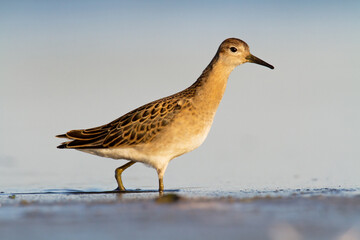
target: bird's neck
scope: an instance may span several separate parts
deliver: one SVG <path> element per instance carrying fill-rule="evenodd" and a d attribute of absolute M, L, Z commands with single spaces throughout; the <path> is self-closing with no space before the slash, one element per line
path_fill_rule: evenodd
<path fill-rule="evenodd" d="M 222 98 L 226 88 L 228 78 L 230 74 L 234 68 L 234 66 L 224 65 L 216 55 L 211 62 L 203 72 L 196 82 L 191 86 L 196 88 L 196 92 L 193 99 L 195 106 L 203 108 L 207 110 L 215 113 Z"/>

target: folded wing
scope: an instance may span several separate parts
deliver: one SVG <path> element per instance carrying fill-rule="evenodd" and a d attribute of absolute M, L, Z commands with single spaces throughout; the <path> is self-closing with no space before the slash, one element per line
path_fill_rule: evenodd
<path fill-rule="evenodd" d="M 166 98 L 155 101 L 138 108 L 105 125 L 93 128 L 69 131 L 65 134 L 59 135 L 56 137 L 69 139 L 72 141 L 65 142 L 58 146 L 58 148 L 72 148 L 76 149 L 95 148 L 105 148 L 124 147 L 149 142 L 161 131 L 168 125 L 169 125 L 178 113 L 191 105 L 189 101 L 180 100 L 171 96 Z"/>

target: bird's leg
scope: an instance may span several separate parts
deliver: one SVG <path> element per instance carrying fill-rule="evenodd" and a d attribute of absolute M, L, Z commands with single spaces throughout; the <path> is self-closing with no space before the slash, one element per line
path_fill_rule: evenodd
<path fill-rule="evenodd" d="M 123 171 L 134 164 L 135 164 L 135 161 L 131 161 L 127 163 L 120 167 L 115 170 L 115 177 L 118 184 L 118 188 L 116 190 L 123 191 L 127 190 L 125 189 L 124 186 L 122 182 L 121 175 Z"/>
<path fill-rule="evenodd" d="M 164 190 L 163 177 L 165 172 L 166 166 L 165 168 L 159 169 L 157 169 L 159 184 L 159 193 L 162 194 Z"/>
<path fill-rule="evenodd" d="M 159 175 L 159 193 L 163 193 L 164 187 L 163 181 L 163 177 L 162 176 L 160 177 Z"/>

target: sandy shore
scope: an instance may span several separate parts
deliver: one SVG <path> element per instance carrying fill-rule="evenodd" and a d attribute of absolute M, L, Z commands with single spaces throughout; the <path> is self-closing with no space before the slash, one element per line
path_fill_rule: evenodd
<path fill-rule="evenodd" d="M 356 192 L 352 194 L 344 194 L 343 190 L 326 189 L 319 191 L 312 190 L 302 191 L 272 191 L 265 193 L 236 195 L 236 197 L 230 195 L 213 196 L 192 194 L 184 190 L 169 192 L 159 200 L 157 192 L 146 192 L 121 194 L 115 193 L 103 193 L 57 192 L 21 194 L 0 193 L 0 239 L 132 239 L 282 239 L 351 240 L 360 239 L 360 195 Z"/>

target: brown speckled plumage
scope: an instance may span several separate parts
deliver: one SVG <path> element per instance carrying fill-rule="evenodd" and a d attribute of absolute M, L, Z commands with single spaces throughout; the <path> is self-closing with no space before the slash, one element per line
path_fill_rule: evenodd
<path fill-rule="evenodd" d="M 88 129 L 72 130 L 63 135 L 59 135 L 56 137 L 63 137 L 73 140 L 59 145 L 58 148 L 109 148 L 134 145 L 149 142 L 165 127 L 174 119 L 179 112 L 191 107 L 189 100 L 195 93 L 197 87 L 194 86 L 171 96 L 154 101 L 138 108 L 105 125 Z"/>

